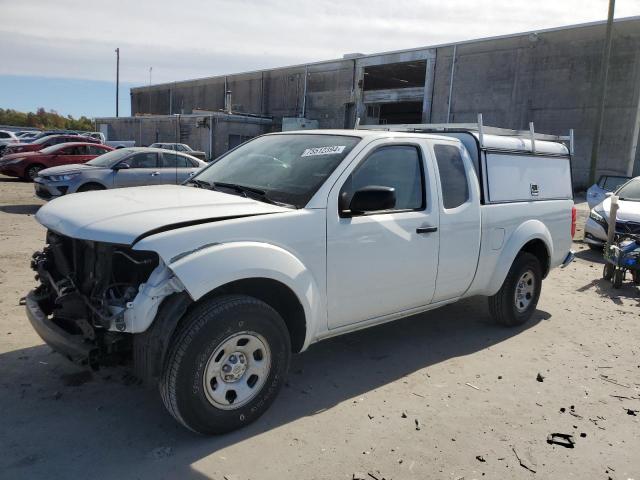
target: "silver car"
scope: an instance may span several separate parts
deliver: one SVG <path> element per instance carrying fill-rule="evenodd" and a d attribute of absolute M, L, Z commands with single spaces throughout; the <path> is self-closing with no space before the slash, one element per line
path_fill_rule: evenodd
<path fill-rule="evenodd" d="M 206 152 L 193 150 L 189 145 L 182 143 L 168 143 L 158 142 L 150 145 L 150 147 L 155 148 L 160 148 L 169 150 L 173 150 L 185 153 L 192 156 L 204 161 L 208 160 L 206 159 Z"/>
<path fill-rule="evenodd" d="M 180 184 L 195 174 L 208 163 L 182 153 L 154 148 L 133 147 L 114 150 L 95 158 L 84 164 L 76 164 L 54 167 L 42 170 L 34 181 L 35 193 L 41 199 L 48 200 L 68 193 L 126 187 L 165 184 Z"/>

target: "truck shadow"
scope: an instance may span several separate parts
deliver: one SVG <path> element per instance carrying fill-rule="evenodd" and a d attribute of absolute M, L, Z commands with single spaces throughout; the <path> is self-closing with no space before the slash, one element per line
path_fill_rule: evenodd
<path fill-rule="evenodd" d="M 23 205 L 8 205 L 0 206 L 0 211 L 10 214 L 27 215 L 32 215 L 36 214 L 39 209 L 42 205 L 40 204 L 25 204 Z"/>
<path fill-rule="evenodd" d="M 79 370 L 43 345 L 0 354 L 0 408 L 5 426 L 0 431 L 0 469 L 11 478 L 82 478 L 92 471 L 92 478 L 210 478 L 193 468 L 193 464 L 225 448 L 278 428 L 305 417 L 312 416 L 425 368 L 452 358 L 468 355 L 504 341 L 551 317 L 547 312 L 537 311 L 532 320 L 522 327 L 508 328 L 493 325 L 488 315 L 484 298 L 471 298 L 441 309 L 321 342 L 302 354 L 294 356 L 288 382 L 271 408 L 261 419 L 239 431 L 216 437 L 200 437 L 181 427 L 165 412 L 156 389 L 131 384 L 123 369 L 111 369 L 95 372 L 87 383 L 68 381 L 68 375 Z M 430 386 L 426 382 L 421 388 L 427 392 Z M 407 385 L 406 395 L 412 395 L 412 389 Z"/>

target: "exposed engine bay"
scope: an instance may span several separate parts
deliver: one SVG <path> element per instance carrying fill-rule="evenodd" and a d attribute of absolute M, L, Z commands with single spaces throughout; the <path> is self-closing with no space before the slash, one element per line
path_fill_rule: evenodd
<path fill-rule="evenodd" d="M 155 252 L 133 250 L 127 246 L 74 239 L 48 231 L 46 240 L 47 246 L 40 252 L 34 253 L 31 265 L 40 284 L 35 291 L 35 298 L 43 313 L 58 327 L 90 347 L 87 359 L 76 359 L 94 366 L 120 363 L 130 357 L 132 346 L 132 336 L 126 320 L 128 309 L 132 309 L 137 297 L 142 294 L 145 284 L 161 262 Z M 156 311 L 159 303 L 164 297 L 155 300 Z"/>

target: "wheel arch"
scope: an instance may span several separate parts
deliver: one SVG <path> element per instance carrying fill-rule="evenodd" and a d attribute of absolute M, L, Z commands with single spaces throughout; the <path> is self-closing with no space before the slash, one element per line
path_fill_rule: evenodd
<path fill-rule="evenodd" d="M 280 281 L 269 278 L 254 277 L 235 281 L 219 286 L 203 297 L 200 301 L 221 295 L 230 294 L 247 295 L 258 299 L 269 305 L 281 315 L 288 329 L 291 341 L 292 352 L 296 353 L 301 351 L 305 342 L 307 326 L 305 313 L 302 304 L 297 296 L 290 287 Z"/>
<path fill-rule="evenodd" d="M 204 298 L 223 293 L 246 294 L 264 301 L 281 314 L 290 332 L 293 350 L 297 352 L 302 351 L 311 343 L 315 332 L 323 321 L 326 326 L 326 309 L 322 300 L 324 296 L 310 270 L 293 253 L 275 245 L 258 242 L 231 242 L 227 243 L 206 245 L 172 257 L 163 259 L 185 288 L 192 300 L 197 302 Z M 136 245 L 136 249 L 154 249 L 152 236 Z"/>
<path fill-rule="evenodd" d="M 47 168 L 45 165 L 40 162 L 36 161 L 31 161 L 26 163 L 28 164 L 24 167 L 23 172 L 23 178 L 29 178 L 27 175 L 29 169 L 35 166 L 41 167 L 41 170 Z"/>
<path fill-rule="evenodd" d="M 105 190 L 109 188 L 100 182 L 94 180 L 90 180 L 86 182 L 80 185 L 76 190 L 76 192 L 82 192 L 86 190 L 82 190 L 89 186 L 95 186 L 93 185 L 100 187 L 100 189 Z"/>
<path fill-rule="evenodd" d="M 519 226 L 510 237 L 502 251 L 496 264 L 496 267 L 489 283 L 487 295 L 493 295 L 499 290 L 511 267 L 517 256 L 522 252 L 527 252 L 533 254 L 540 262 L 543 273 L 543 278 L 546 277 L 550 270 L 551 260 L 553 256 L 553 243 L 551 235 L 547 227 L 540 220 L 528 220 Z"/>

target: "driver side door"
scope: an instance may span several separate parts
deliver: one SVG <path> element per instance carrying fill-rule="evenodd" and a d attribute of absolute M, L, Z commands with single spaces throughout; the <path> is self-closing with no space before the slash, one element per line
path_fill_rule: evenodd
<path fill-rule="evenodd" d="M 332 329 L 369 321 L 375 323 L 390 315 L 424 306 L 430 303 L 434 294 L 438 263 L 439 235 L 438 229 L 439 217 L 437 190 L 428 150 L 421 139 L 411 139 L 402 143 L 390 139 L 372 142 L 345 171 L 330 192 L 327 209 L 327 278 L 328 328 Z M 368 186 L 390 187 L 395 189 L 396 203 L 392 209 L 352 216 L 340 212 L 339 203 L 347 205 L 354 192 Z"/>

